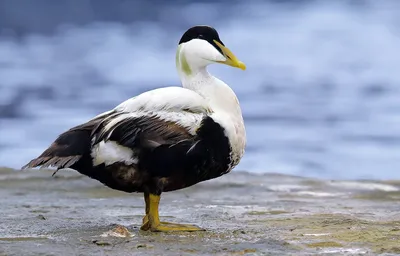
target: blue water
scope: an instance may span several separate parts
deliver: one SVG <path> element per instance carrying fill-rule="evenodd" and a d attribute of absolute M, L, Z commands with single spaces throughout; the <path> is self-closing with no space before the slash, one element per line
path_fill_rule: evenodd
<path fill-rule="evenodd" d="M 175 49 L 182 32 L 193 24 L 208 24 L 217 28 L 223 41 L 249 68 L 245 71 L 216 64 L 209 69 L 234 89 L 240 99 L 247 127 L 248 145 L 245 157 L 236 169 L 254 172 L 273 172 L 325 178 L 400 178 L 400 1 L 288 1 L 250 2 L 232 5 L 230 1 L 203 1 L 196 4 L 174 1 L 171 5 L 129 1 L 116 1 L 112 6 L 100 0 L 95 7 L 91 1 L 74 2 L 62 1 L 37 1 L 33 4 L 4 0 L 0 2 L 0 166 L 18 168 L 43 151 L 61 132 L 119 104 L 123 100 L 150 89 L 179 84 L 174 61 Z"/>

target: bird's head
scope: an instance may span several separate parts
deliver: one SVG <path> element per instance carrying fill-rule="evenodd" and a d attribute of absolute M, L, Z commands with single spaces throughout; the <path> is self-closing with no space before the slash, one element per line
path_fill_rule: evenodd
<path fill-rule="evenodd" d="M 246 68 L 245 64 L 239 60 L 237 58 L 224 44 L 219 37 L 218 32 L 213 28 L 209 26 L 194 26 L 187 30 L 183 35 L 179 42 L 176 59 L 178 68 L 179 68 L 188 75 L 195 69 L 202 68 L 213 63 L 220 63 L 245 70 Z"/>

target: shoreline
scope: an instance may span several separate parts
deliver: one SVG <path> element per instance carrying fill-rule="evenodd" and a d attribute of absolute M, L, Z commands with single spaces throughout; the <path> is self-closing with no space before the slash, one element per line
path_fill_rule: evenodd
<path fill-rule="evenodd" d="M 236 171 L 216 179 L 200 183 L 189 188 L 163 194 L 160 205 L 160 218 L 165 221 L 194 224 L 206 228 L 205 232 L 183 233 L 152 233 L 139 230 L 144 211 L 143 195 L 139 193 L 130 194 L 112 190 L 96 181 L 72 171 L 62 171 L 51 177 L 53 170 L 30 170 L 19 172 L 2 168 L 0 172 L 0 214 L 5 218 L 0 224 L 0 255 L 85 255 L 94 254 L 117 255 L 266 255 L 326 255 L 376 255 L 380 253 L 400 253 L 400 187 L 400 181 L 344 180 L 325 180 L 278 174 L 258 174 Z"/>

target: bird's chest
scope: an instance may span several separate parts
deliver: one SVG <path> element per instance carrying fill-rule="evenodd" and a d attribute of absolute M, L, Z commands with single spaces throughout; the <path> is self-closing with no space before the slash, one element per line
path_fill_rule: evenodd
<path fill-rule="evenodd" d="M 222 111 L 224 112 L 217 112 L 212 115 L 212 118 L 224 128 L 226 138 L 227 136 L 229 141 L 230 147 L 230 162 L 229 168 L 227 172 L 229 171 L 239 163 L 241 159 L 244 154 L 246 143 L 246 133 L 243 118 L 239 111 L 237 111 L 240 113 L 232 114 L 232 112 Z"/>
<path fill-rule="evenodd" d="M 231 152 L 231 158 L 232 162 L 230 167 L 233 168 L 239 163 L 244 154 L 246 143 L 246 133 L 244 123 L 242 118 L 238 119 L 240 120 L 234 120 L 232 121 L 233 131 L 231 135 L 230 134 Z"/>

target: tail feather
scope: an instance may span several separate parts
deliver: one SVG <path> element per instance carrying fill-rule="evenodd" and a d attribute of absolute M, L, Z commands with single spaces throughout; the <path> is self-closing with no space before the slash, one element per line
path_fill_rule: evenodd
<path fill-rule="evenodd" d="M 74 166 L 77 165 L 82 158 L 90 158 L 91 148 L 91 131 L 98 125 L 99 120 L 93 120 L 80 126 L 75 127 L 63 133 L 38 157 L 32 160 L 21 168 L 23 169 L 39 167 L 41 168 L 50 167 L 57 167 L 57 169 L 70 168 L 70 167 L 74 169 Z"/>
<path fill-rule="evenodd" d="M 41 156 L 32 160 L 27 164 L 22 167 L 22 169 L 32 168 L 37 167 L 43 168 L 52 167 L 56 167 L 60 169 L 63 168 L 68 168 L 80 160 L 82 156 L 78 156 L 58 157 L 59 156 L 47 157 Z"/>

